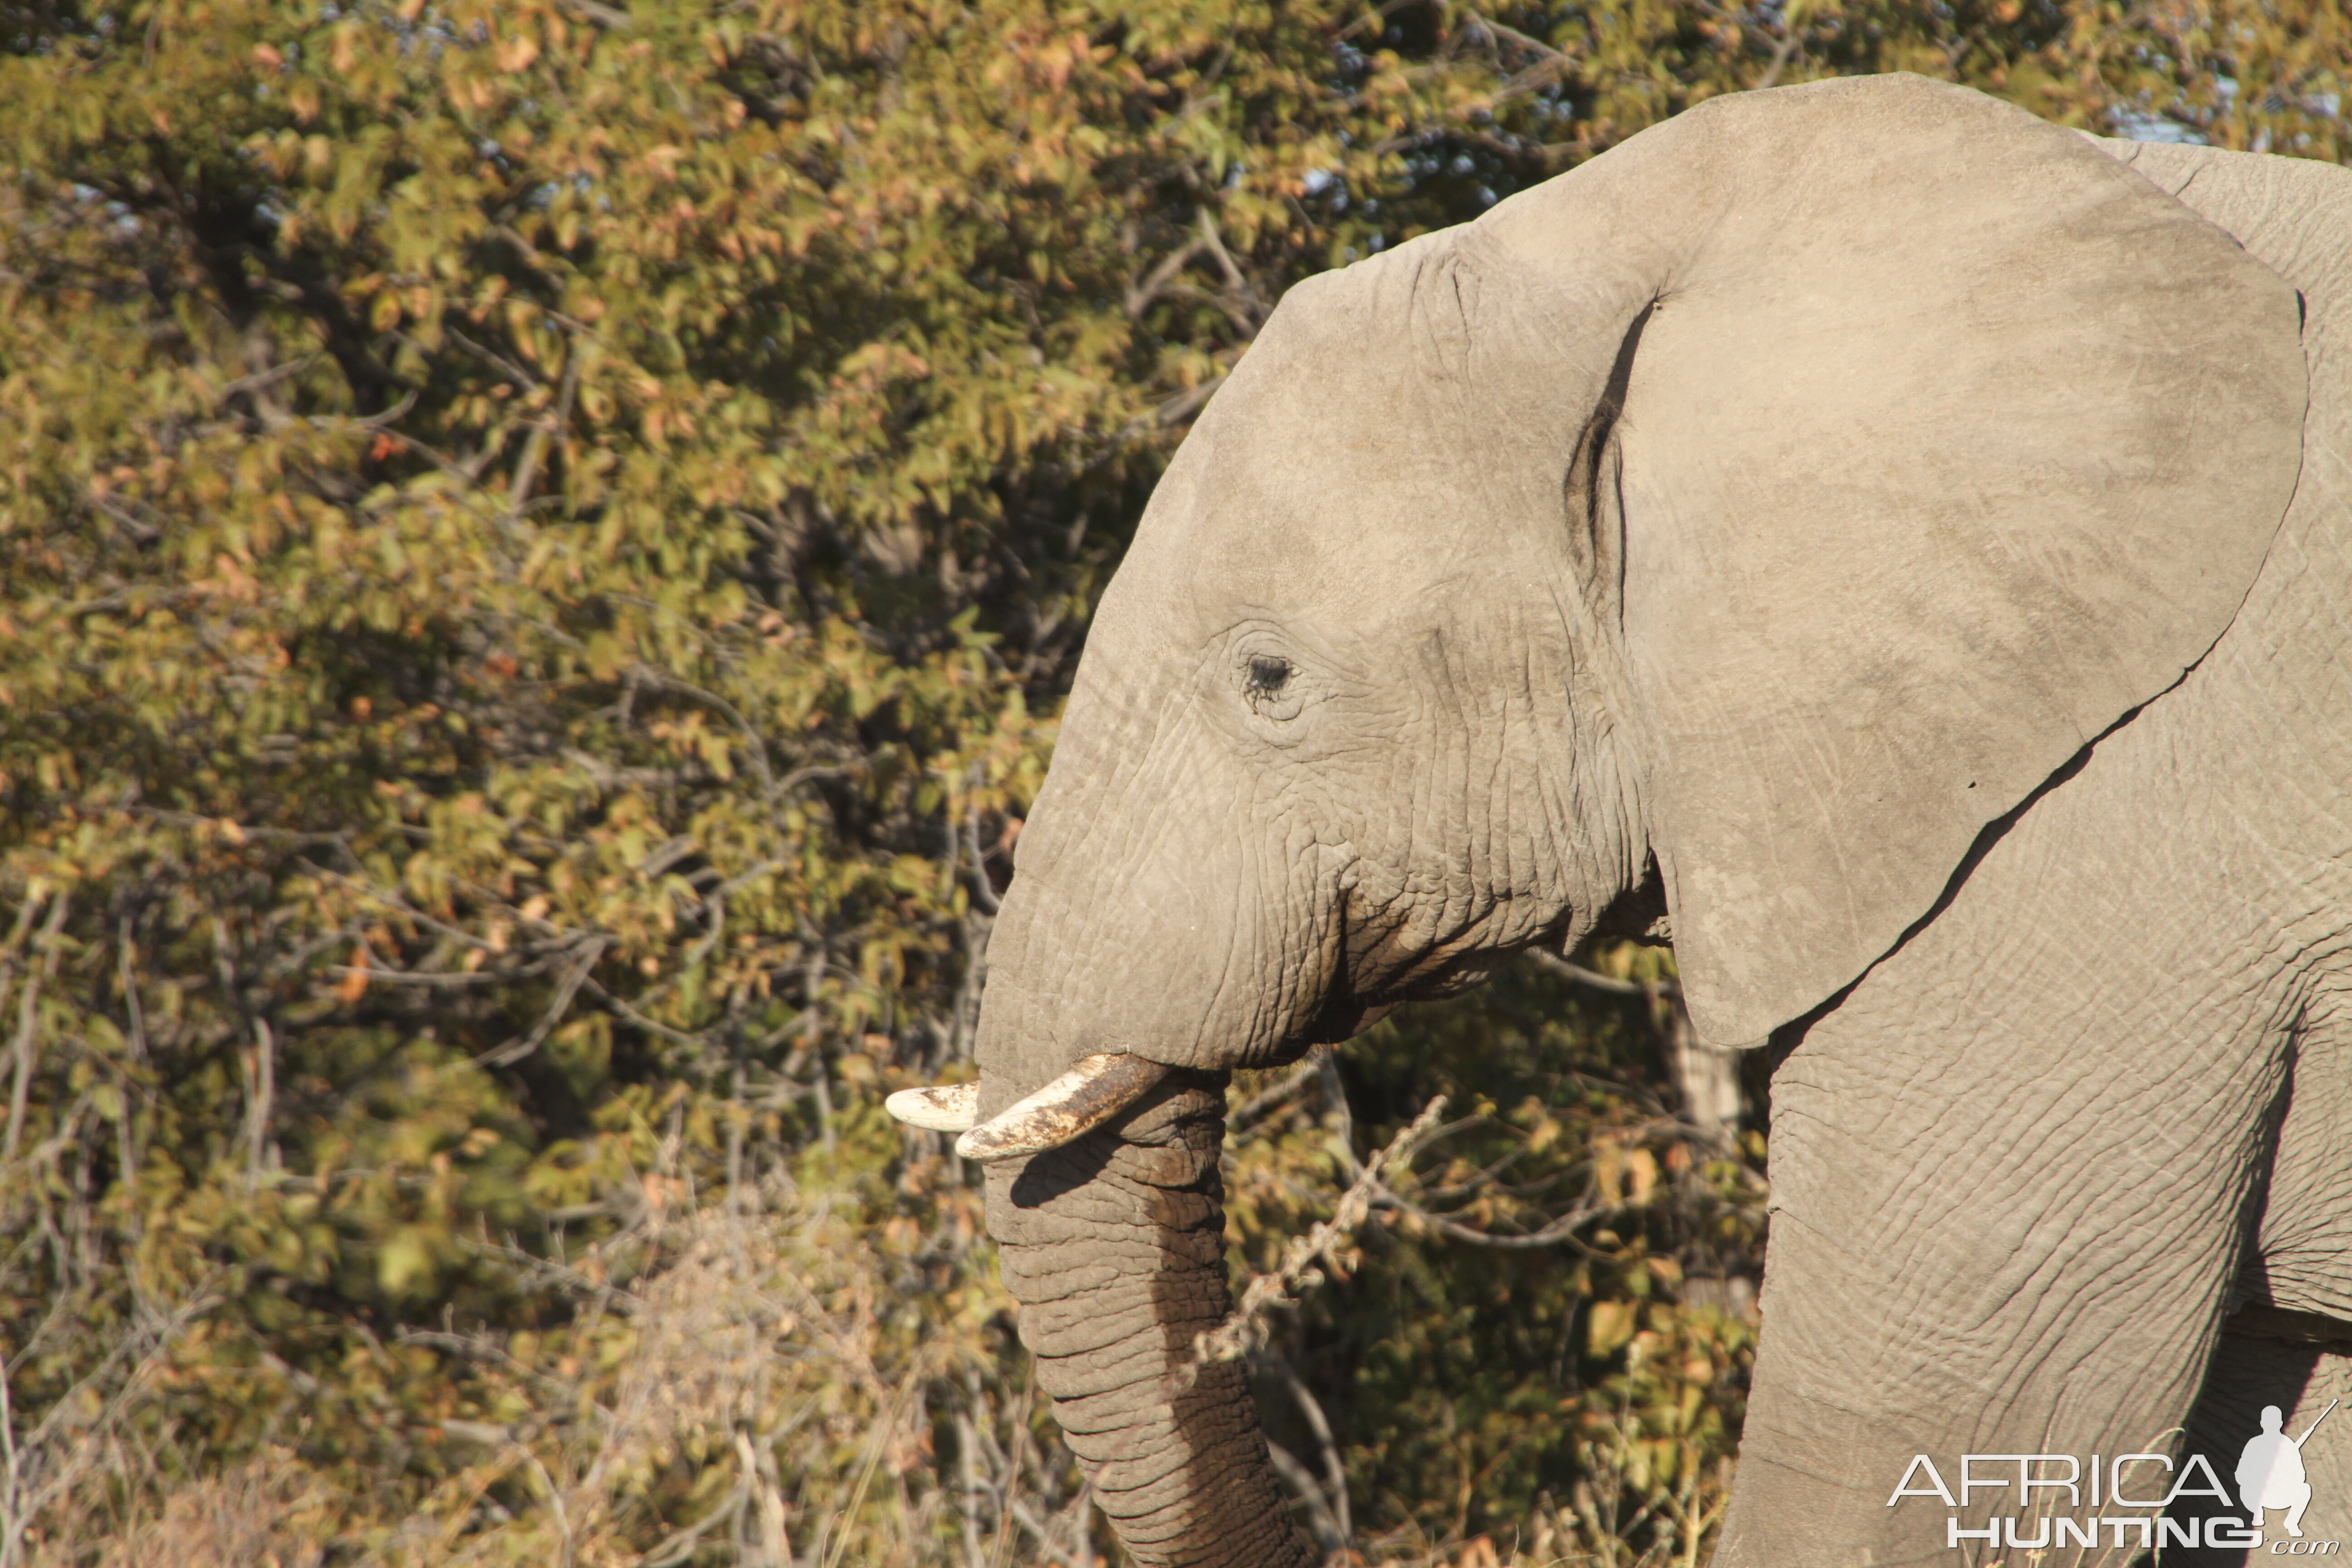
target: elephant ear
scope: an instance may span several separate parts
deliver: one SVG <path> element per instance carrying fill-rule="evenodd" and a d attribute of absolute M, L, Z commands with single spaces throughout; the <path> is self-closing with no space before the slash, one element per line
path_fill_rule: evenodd
<path fill-rule="evenodd" d="M 1750 94 L 1706 105 L 1589 165 L 1587 200 L 1661 249 L 1666 270 L 1638 338 L 1614 430 L 1627 679 L 1678 953 L 1696 1027 L 1722 1045 L 1754 1044 L 1853 982 L 1931 910 L 1980 835 L 2118 720 L 2178 682 L 2223 633 L 2251 587 L 2297 481 L 2306 389 L 2297 296 L 2220 230 L 2078 137 L 1988 98 L 1916 78 L 1877 78 Z M 1696 194 L 1681 219 L 1654 217 L 1661 190 Z"/>

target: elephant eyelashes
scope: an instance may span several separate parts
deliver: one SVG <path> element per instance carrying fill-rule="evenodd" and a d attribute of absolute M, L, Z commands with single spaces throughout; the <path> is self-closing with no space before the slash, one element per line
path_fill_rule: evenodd
<path fill-rule="evenodd" d="M 1280 656 L 1253 656 L 1247 661 L 1244 694 L 1253 709 L 1265 717 L 1284 721 L 1297 715 L 1299 692 L 1293 681 L 1294 667 Z"/>
<path fill-rule="evenodd" d="M 1278 694 L 1288 680 L 1292 668 L 1284 658 L 1256 656 L 1249 660 L 1247 689 L 1252 697 L 1267 697 Z"/>

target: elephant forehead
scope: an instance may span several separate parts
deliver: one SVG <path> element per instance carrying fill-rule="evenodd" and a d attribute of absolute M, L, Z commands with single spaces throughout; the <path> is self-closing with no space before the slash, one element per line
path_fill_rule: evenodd
<path fill-rule="evenodd" d="M 1193 608 L 1214 616 L 1239 601 L 1276 612 L 1311 613 L 1338 626 L 1362 625 L 1433 586 L 1453 556 L 1445 536 L 1458 531 L 1465 502 L 1431 484 L 1408 463 L 1383 462 L 1380 454 L 1315 454 L 1290 463 L 1266 457 L 1237 461 L 1213 484 L 1213 500 L 1171 533 L 1170 549 L 1154 553 L 1153 571 L 1176 575 Z"/>
<path fill-rule="evenodd" d="M 1260 348 L 1213 405 L 1163 477 L 1105 609 L 1126 598 L 1148 601 L 1196 624 L 1211 624 L 1238 603 L 1313 619 L 1335 635 L 1424 619 L 1418 608 L 1457 580 L 1545 586 L 1541 529 L 1558 524 L 1557 477 L 1501 462 L 1465 462 L 1458 423 L 1444 409 L 1452 390 L 1411 342 L 1409 315 L 1361 316 L 1354 353 L 1339 353 L 1326 321 L 1314 321 Z"/>

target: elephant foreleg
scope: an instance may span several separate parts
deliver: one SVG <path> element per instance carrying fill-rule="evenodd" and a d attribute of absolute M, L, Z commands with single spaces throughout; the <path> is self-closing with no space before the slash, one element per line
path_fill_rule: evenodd
<path fill-rule="evenodd" d="M 1775 1075 L 1772 1135 L 1773 1211 L 1760 1352 L 1735 1494 L 1717 1562 L 1727 1568 L 2019 1561 L 2005 1530 L 2027 1547 L 2069 1521 L 2060 1562 L 2125 1564 L 2142 1550 L 2138 1532 L 2085 1521 L 2150 1515 L 2115 1498 L 2111 1463 L 2094 1499 L 2090 1459 L 2148 1452 L 2128 1496 L 2160 1491 L 2225 1312 L 2283 1084 L 2285 1031 L 2262 988 L 2217 989 L 2152 962 L 2086 969 L 2075 946 L 2021 933 L 1991 898 L 1975 919 L 1966 891 L 1943 919 L 1883 963 L 1812 1028 Z M 1906 1468 L 1927 1455 L 1957 1505 L 1948 1508 Z M 2021 1468 L 2025 1455 L 2067 1456 Z"/>
<path fill-rule="evenodd" d="M 2269 1513 L 2270 1540 L 2352 1541 L 2352 1020 L 2339 998 L 2324 991 L 2304 1010 L 2293 1037 L 2290 1079 L 2263 1191 L 2257 1246 L 2240 1270 L 2236 1296 L 2244 1302 L 2228 1317 L 2189 1426 L 2188 1447 L 2219 1456 L 2235 1455 L 2260 1426 L 2263 1406 L 2280 1408 L 2284 1433 L 2298 1439 L 2307 1488 L 2284 1518 Z M 2238 1563 L 2241 1554 L 2209 1554 L 2216 1563 Z"/>

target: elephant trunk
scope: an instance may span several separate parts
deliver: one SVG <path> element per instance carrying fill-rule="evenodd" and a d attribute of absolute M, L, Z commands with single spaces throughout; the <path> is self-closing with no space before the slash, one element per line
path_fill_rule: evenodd
<path fill-rule="evenodd" d="M 1240 1363 L 1195 1361 L 1195 1341 L 1229 1313 L 1219 1160 L 1224 1075 L 1181 1071 L 1117 1131 L 1097 1130 L 1066 1146 L 989 1168 L 987 1204 L 1005 1281 L 1022 1305 L 1021 1332 L 1069 1443 L 1093 1482 L 1096 1498 L 1137 1563 L 1226 1568 L 1304 1568 L 1314 1560 L 1292 1527 Z"/>
<path fill-rule="evenodd" d="M 1138 1563 L 1225 1568 L 1305 1568 L 1317 1559 L 1296 1535 L 1240 1363 L 1195 1363 L 1195 1341 L 1228 1315 L 1220 1157 L 1227 1072 L 1175 1067 L 1158 1078 L 1128 1109 L 1055 1148 L 986 1164 L 987 1224 L 999 1247 L 1003 1279 L 1021 1304 L 1020 1331 L 1065 1433 L 1124 1544 Z M 1046 1085 L 1103 1032 L 1092 1008 L 1070 1003 L 1100 992 L 1056 981 L 1078 938 L 1063 900 L 1050 900 L 1025 867 L 992 939 L 990 987 L 982 1024 L 980 1115 L 995 1117 Z M 1099 973 L 1080 956 L 1077 973 Z"/>

